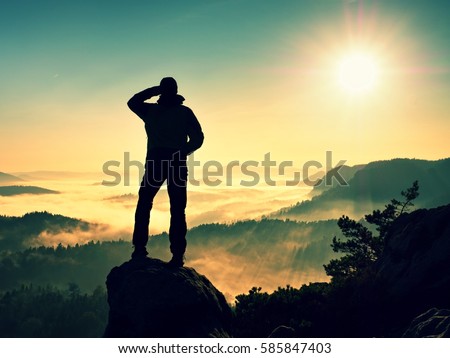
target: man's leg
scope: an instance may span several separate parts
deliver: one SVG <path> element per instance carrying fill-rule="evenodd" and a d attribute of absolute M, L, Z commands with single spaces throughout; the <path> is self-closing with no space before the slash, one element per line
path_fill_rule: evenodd
<path fill-rule="evenodd" d="M 132 242 L 135 248 L 135 250 L 132 257 L 145 256 L 147 255 L 146 246 L 148 241 L 149 231 L 150 212 L 153 204 L 153 200 L 164 181 L 163 177 L 161 177 L 158 163 L 151 160 L 146 162 L 146 168 L 139 192 L 139 196 L 135 213 L 135 222 Z"/>
<path fill-rule="evenodd" d="M 185 210 L 187 203 L 187 168 L 177 166 L 170 169 L 174 170 L 171 172 L 172 176 L 168 180 L 168 193 L 170 201 L 170 211 L 171 215 L 169 232 L 170 246 L 171 253 L 173 254 L 173 258 L 171 262 L 178 266 L 183 266 L 183 257 L 186 250 L 187 243 L 186 238 L 187 226 L 186 221 Z"/>

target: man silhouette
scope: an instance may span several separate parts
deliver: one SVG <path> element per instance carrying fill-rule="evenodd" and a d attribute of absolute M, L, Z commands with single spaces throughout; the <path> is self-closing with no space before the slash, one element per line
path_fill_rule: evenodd
<path fill-rule="evenodd" d="M 176 266 L 183 266 L 186 247 L 186 225 L 185 210 L 187 202 L 187 177 L 186 156 L 202 146 L 204 136 L 200 124 L 191 109 L 183 105 L 184 97 L 178 94 L 177 82 L 171 77 L 162 78 L 159 86 L 154 86 L 136 94 L 127 102 L 129 108 L 143 120 L 148 138 L 145 171 L 139 191 L 139 195 L 135 215 L 135 222 L 132 242 L 134 246 L 133 259 L 148 256 L 146 246 L 148 241 L 150 214 L 155 196 L 166 179 L 170 204 L 170 227 L 169 231 L 170 249 L 173 256 L 169 264 Z M 158 103 L 148 103 L 144 101 L 159 95 Z"/>

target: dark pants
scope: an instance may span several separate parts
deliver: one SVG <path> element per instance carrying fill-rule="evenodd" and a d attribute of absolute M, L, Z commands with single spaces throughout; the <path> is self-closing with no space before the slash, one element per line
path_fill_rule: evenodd
<path fill-rule="evenodd" d="M 186 189 L 187 179 L 186 157 L 180 158 L 180 153 L 175 150 L 163 148 L 159 148 L 148 151 L 146 160 L 145 173 L 139 191 L 139 197 L 136 209 L 135 218 L 135 223 L 133 237 L 133 245 L 136 247 L 145 247 L 148 241 L 149 232 L 150 212 L 152 208 L 154 198 L 166 179 L 167 181 L 167 187 L 170 203 L 170 227 L 169 231 L 170 249 L 174 256 L 182 256 L 186 249 L 186 234 L 187 228 L 185 214 L 185 210 L 187 202 L 187 193 Z"/>

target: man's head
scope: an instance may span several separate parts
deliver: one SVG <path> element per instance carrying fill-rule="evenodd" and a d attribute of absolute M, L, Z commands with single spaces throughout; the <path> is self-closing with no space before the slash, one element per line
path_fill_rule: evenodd
<path fill-rule="evenodd" d="M 162 79 L 160 83 L 160 87 L 161 95 L 173 95 L 177 94 L 178 90 L 177 83 L 175 79 L 171 77 L 166 77 Z"/>

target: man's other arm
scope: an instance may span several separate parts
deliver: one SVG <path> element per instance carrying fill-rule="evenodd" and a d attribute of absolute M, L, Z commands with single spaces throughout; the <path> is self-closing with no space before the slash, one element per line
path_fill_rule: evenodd
<path fill-rule="evenodd" d="M 146 105 L 145 101 L 151 98 L 160 94 L 160 86 L 155 86 L 144 90 L 134 95 L 127 103 L 128 107 L 143 120 L 146 112 Z"/>
<path fill-rule="evenodd" d="M 189 140 L 184 146 L 181 150 L 186 156 L 190 154 L 202 146 L 204 139 L 204 135 L 200 124 L 193 112 L 190 110 L 190 117 L 188 125 L 188 130 L 187 135 L 188 133 Z"/>

